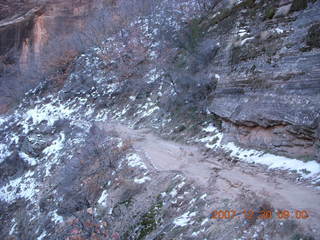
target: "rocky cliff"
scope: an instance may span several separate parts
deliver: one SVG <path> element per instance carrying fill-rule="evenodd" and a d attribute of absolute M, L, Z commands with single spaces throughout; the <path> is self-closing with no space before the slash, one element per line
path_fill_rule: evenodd
<path fill-rule="evenodd" d="M 214 98 L 208 109 L 222 119 L 224 127 L 231 139 L 248 146 L 264 149 L 289 156 L 310 159 L 316 158 L 319 150 L 315 143 L 318 137 L 316 133 L 319 125 L 319 111 L 318 104 L 320 95 L 319 66 L 320 62 L 319 49 L 315 44 L 320 38 L 313 33 L 315 28 L 319 28 L 319 6 L 317 2 L 307 9 L 307 1 L 289 1 L 261 2 L 245 1 L 243 6 L 236 10 L 230 9 L 231 14 L 224 11 L 209 20 L 203 20 L 204 27 L 208 28 L 205 38 L 213 39 L 220 44 L 217 54 L 210 64 L 212 66 L 210 70 L 219 75 L 219 79 Z M 275 11 L 274 17 L 267 14 L 271 11 Z M 299 2 L 303 5 L 297 7 Z M 289 9 L 285 13 L 283 9 Z"/>

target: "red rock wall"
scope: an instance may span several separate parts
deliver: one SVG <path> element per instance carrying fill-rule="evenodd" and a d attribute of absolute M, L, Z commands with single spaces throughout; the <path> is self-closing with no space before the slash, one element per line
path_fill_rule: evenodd
<path fill-rule="evenodd" d="M 12 61 L 16 63 L 15 68 L 16 73 L 20 71 L 23 73 L 30 71 L 36 66 L 42 65 L 43 57 L 54 50 L 59 50 L 59 44 L 65 40 L 75 32 L 79 31 L 84 26 L 89 15 L 96 10 L 102 8 L 111 1 L 103 0 L 94 0 L 90 1 L 82 0 L 69 0 L 67 1 L 59 0 L 57 1 L 48 1 L 42 5 L 38 4 L 35 8 L 19 10 L 19 13 L 1 20 L 0 23 L 0 78 L 3 89 L 13 89 L 13 93 L 7 94 L 3 98 L 4 93 L 0 92 L 0 114 L 6 112 L 9 105 L 13 102 L 15 97 L 23 94 L 23 92 L 34 86 L 38 80 L 29 78 L 22 84 L 26 87 L 18 88 L 14 85 L 22 85 L 14 81 L 22 81 L 20 77 L 12 78 L 8 78 L 1 73 L 8 70 L 6 63 Z M 49 44 L 54 45 L 54 49 L 45 49 Z"/>

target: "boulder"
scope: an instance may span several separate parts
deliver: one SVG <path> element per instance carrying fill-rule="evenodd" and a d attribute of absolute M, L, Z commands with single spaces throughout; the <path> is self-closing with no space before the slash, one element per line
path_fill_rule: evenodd
<path fill-rule="evenodd" d="M 293 4 L 287 4 L 289 5 L 280 6 L 282 7 L 278 8 L 274 16 L 275 17 L 282 17 L 287 16 L 290 12 L 292 5 Z"/>

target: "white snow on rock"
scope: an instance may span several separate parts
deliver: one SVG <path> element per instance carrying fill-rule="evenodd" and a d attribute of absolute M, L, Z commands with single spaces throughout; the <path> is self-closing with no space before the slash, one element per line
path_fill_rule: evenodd
<path fill-rule="evenodd" d="M 121 149 L 124 145 L 123 141 L 121 140 L 123 139 L 118 138 L 120 139 L 116 139 L 118 140 L 117 147 L 117 148 Z"/>
<path fill-rule="evenodd" d="M 110 94 L 112 94 L 119 86 L 119 84 L 117 83 L 111 83 L 113 84 L 109 84 L 108 83 L 107 88 L 105 93 Z"/>
<path fill-rule="evenodd" d="M 142 118 L 149 116 L 156 111 L 160 109 L 159 108 L 158 106 L 154 106 L 152 107 L 143 113 L 141 117 Z"/>
<path fill-rule="evenodd" d="M 141 104 L 137 105 L 137 107 L 138 111 L 134 114 L 134 116 L 140 119 L 147 117 L 154 113 L 156 111 L 160 109 L 156 104 L 149 99 L 148 98 L 148 102 L 147 102 L 143 105 Z"/>
<path fill-rule="evenodd" d="M 3 144 L 0 144 L 0 163 L 2 163 L 5 159 L 6 157 L 10 156 L 11 153 L 8 149 L 7 145 Z"/>
<path fill-rule="evenodd" d="M 22 160 L 31 166 L 35 166 L 37 163 L 38 162 L 37 159 L 31 157 L 25 153 L 23 152 L 19 152 L 19 156 L 20 156 Z"/>
<path fill-rule="evenodd" d="M 135 183 L 140 184 L 147 182 L 145 181 L 149 181 L 152 179 L 150 177 L 146 176 L 145 176 L 141 178 L 135 178 L 134 181 Z"/>
<path fill-rule="evenodd" d="M 183 227 L 187 225 L 192 224 L 195 222 L 190 219 L 195 216 L 196 216 L 196 213 L 195 212 L 189 213 L 191 212 L 187 212 L 185 213 L 179 217 L 174 220 L 173 223 L 177 226 Z"/>
<path fill-rule="evenodd" d="M 209 223 L 209 219 L 207 218 L 206 218 L 201 222 L 201 226 L 205 225 L 208 221 Z"/>
<path fill-rule="evenodd" d="M 185 179 L 185 178 L 180 175 L 178 175 L 174 177 L 173 180 L 181 178 L 182 181 L 178 184 L 177 184 L 175 188 L 174 188 L 168 193 L 171 197 L 172 198 L 176 197 L 178 194 L 178 190 L 179 190 L 186 184 Z"/>
<path fill-rule="evenodd" d="M 195 141 L 205 143 L 205 146 L 210 149 L 213 149 L 221 145 L 220 144 L 220 143 L 222 139 L 222 134 L 220 133 L 215 133 L 214 135 L 210 135 L 197 140 Z"/>
<path fill-rule="evenodd" d="M 98 204 L 104 207 L 106 207 L 107 204 L 106 203 L 108 195 L 108 194 L 107 190 L 104 190 L 101 195 L 99 199 L 98 200 Z"/>
<path fill-rule="evenodd" d="M 172 189 L 170 193 L 169 194 L 173 199 L 176 195 L 177 197 L 177 191 L 174 187 L 174 189 Z"/>
<path fill-rule="evenodd" d="M 8 117 L 2 116 L 0 118 L 0 126 L 7 121 Z"/>
<path fill-rule="evenodd" d="M 247 29 L 241 28 L 243 29 L 239 29 L 238 33 L 239 37 L 242 37 L 248 34 Z"/>
<path fill-rule="evenodd" d="M 40 106 L 38 105 L 34 108 L 27 111 L 25 117 L 26 121 L 31 120 L 32 120 L 33 124 L 38 124 L 42 122 L 43 121 L 47 121 L 49 126 L 53 125 L 55 121 L 63 118 L 67 119 L 76 111 L 73 109 L 68 108 L 66 104 L 53 105 L 55 104 L 53 103 L 47 103 L 49 104 L 44 104 Z"/>
<path fill-rule="evenodd" d="M 201 200 L 205 200 L 205 199 L 208 195 L 206 193 L 204 194 L 200 197 Z"/>
<path fill-rule="evenodd" d="M 12 235 L 15 231 L 15 229 L 17 225 L 17 223 L 14 223 L 14 224 L 10 230 L 9 235 Z"/>
<path fill-rule="evenodd" d="M 150 70 L 148 74 L 147 72 L 146 78 L 148 79 L 147 82 L 148 83 L 152 83 L 154 82 L 161 76 L 159 72 L 158 73 L 156 68 L 154 68 Z"/>
<path fill-rule="evenodd" d="M 195 232 L 194 232 L 190 235 L 193 236 L 198 236 L 201 232 L 202 231 L 197 231 Z"/>
<path fill-rule="evenodd" d="M 37 240 L 42 240 L 46 237 L 47 233 L 46 231 L 43 231 L 39 237 L 38 236 Z"/>
<path fill-rule="evenodd" d="M 50 216 L 52 221 L 56 223 L 56 224 L 59 223 L 63 222 L 64 221 L 62 216 L 61 216 L 57 214 L 57 210 L 54 211 L 49 213 Z"/>
<path fill-rule="evenodd" d="M 241 46 L 245 44 L 246 42 L 254 39 L 254 37 L 250 37 L 243 39 L 240 44 Z"/>
<path fill-rule="evenodd" d="M 231 152 L 231 156 L 238 157 L 240 160 L 251 163 L 256 163 L 266 165 L 271 169 L 280 169 L 298 172 L 304 178 L 310 178 L 314 179 L 319 178 L 320 174 L 320 164 L 315 161 L 304 162 L 300 160 L 285 157 L 267 153 L 260 151 L 249 149 L 242 149 L 231 142 L 224 144 L 223 142 L 222 144 L 223 134 L 216 129 L 213 125 L 209 125 L 201 130 L 209 135 L 197 140 L 194 141 L 204 143 L 206 147 L 210 149 L 221 148 L 227 151 L 227 152 Z"/>
<path fill-rule="evenodd" d="M 149 52 L 149 57 L 153 60 L 157 58 L 158 56 L 157 52 L 154 50 L 153 50 Z M 152 81 L 151 79 L 150 81 Z"/>
<path fill-rule="evenodd" d="M 218 132 L 218 129 L 211 124 L 206 127 L 202 129 L 204 131 L 210 133 Z"/>
<path fill-rule="evenodd" d="M 45 175 L 46 177 L 50 175 L 50 171 L 53 165 L 59 162 L 60 158 L 60 156 L 59 152 L 63 149 L 65 141 L 65 134 L 62 132 L 61 132 L 58 139 L 57 139 L 49 146 L 44 149 L 43 152 L 45 155 L 44 160 L 45 158 Z"/>
<path fill-rule="evenodd" d="M 140 156 L 134 153 L 132 154 L 131 154 L 127 157 L 128 163 L 129 166 L 132 167 L 136 167 L 144 169 L 148 169 L 147 168 L 145 164 L 140 157 Z"/>
<path fill-rule="evenodd" d="M 288 158 L 287 157 L 279 156 L 254 150 L 248 150 L 238 147 L 233 143 L 228 143 L 223 146 L 223 148 L 231 152 L 231 156 L 235 156 L 240 158 L 241 160 L 252 163 L 256 163 L 266 165 L 272 169 L 281 169 L 293 171 L 297 171 L 300 174 L 305 178 L 312 178 L 318 176 L 320 173 L 320 164 L 315 161 L 304 162 L 300 160 Z"/>
<path fill-rule="evenodd" d="M 275 31 L 277 34 L 281 34 L 285 31 L 279 28 L 276 28 Z"/>
<path fill-rule="evenodd" d="M 21 198 L 23 198 L 31 200 L 37 192 L 39 192 L 34 177 L 33 179 L 33 174 L 35 174 L 31 171 L 28 171 L 22 176 L 11 181 L 1 188 L 0 189 L 0 200 L 6 201 L 6 202 L 10 203 L 16 199 Z"/>
<path fill-rule="evenodd" d="M 53 154 L 55 154 L 60 151 L 63 147 L 65 145 L 63 145 L 65 141 L 65 135 L 62 131 L 59 136 L 59 138 L 54 141 L 53 142 L 50 146 L 46 147 L 43 151 L 43 153 L 49 156 Z"/>

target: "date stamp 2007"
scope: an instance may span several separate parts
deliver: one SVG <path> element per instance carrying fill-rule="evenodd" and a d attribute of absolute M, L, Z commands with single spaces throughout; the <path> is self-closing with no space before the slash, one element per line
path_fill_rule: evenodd
<path fill-rule="evenodd" d="M 304 210 L 296 210 L 296 209 L 292 211 L 286 210 L 279 210 L 275 211 L 269 210 L 260 210 L 258 211 L 250 209 L 248 210 L 243 210 L 239 211 L 233 210 L 215 210 L 211 212 L 210 217 L 212 219 L 233 219 L 237 217 L 241 217 L 241 216 L 249 220 L 254 218 L 267 219 L 277 218 L 278 219 L 284 220 L 292 218 L 299 219 L 305 219 L 309 218 L 309 214 L 308 211 Z"/>

